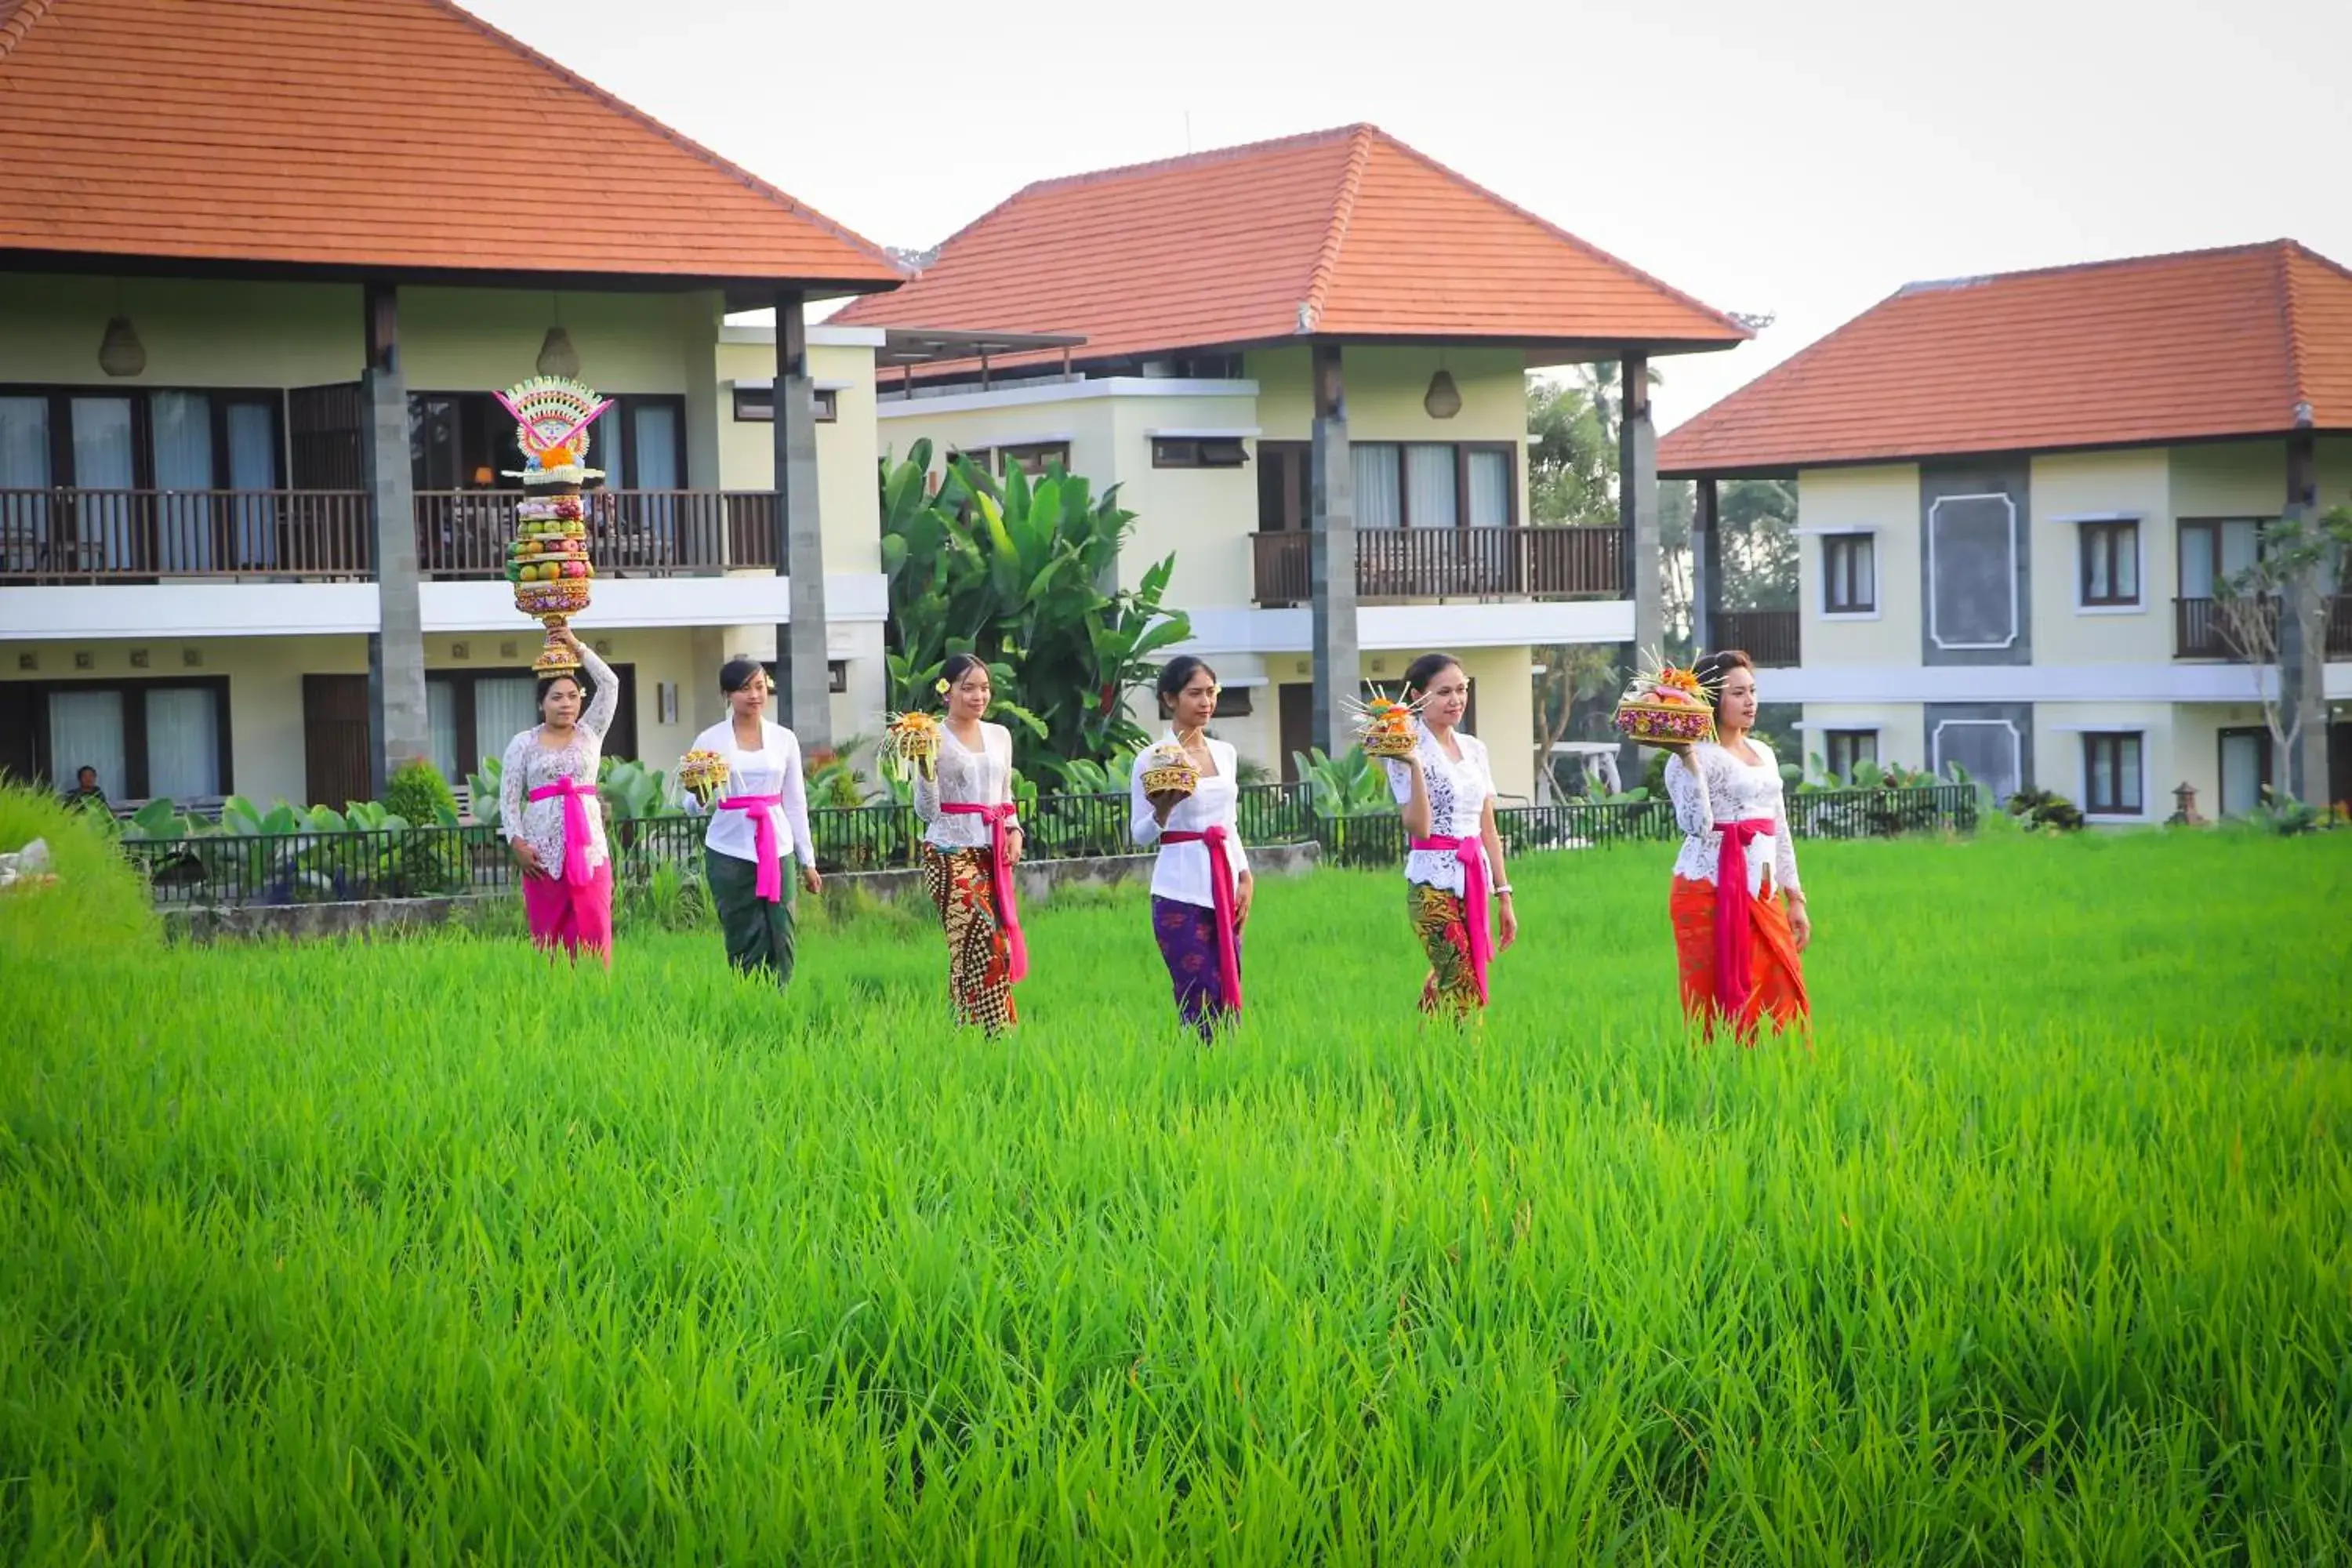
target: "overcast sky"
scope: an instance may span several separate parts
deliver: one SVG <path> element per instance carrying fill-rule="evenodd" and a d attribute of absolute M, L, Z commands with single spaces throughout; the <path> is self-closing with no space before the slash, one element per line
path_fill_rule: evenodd
<path fill-rule="evenodd" d="M 1655 0 L 1635 5 L 1453 0 L 1384 22 L 1370 5 L 1199 0 L 1173 5 L 1008 0 L 989 6 L 917 0 L 864 6 L 709 0 L 465 0 L 493 23 L 882 245 L 931 245 L 1032 179 L 1369 120 L 1502 195 L 1721 309 L 1778 318 L 1758 342 L 1731 353 L 1666 360 L 1658 413 L 1669 428 L 1910 280 L 2291 237 L 2352 265 L 2352 0 L 2153 0 L 2153 4 L 1988 0 L 1937 10 L 1845 1 Z"/>

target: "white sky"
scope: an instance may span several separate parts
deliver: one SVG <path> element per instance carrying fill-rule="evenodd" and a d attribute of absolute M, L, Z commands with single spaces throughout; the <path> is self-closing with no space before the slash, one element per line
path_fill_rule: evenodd
<path fill-rule="evenodd" d="M 881 245 L 934 244 L 1029 180 L 1183 153 L 1197 150 L 1368 120 L 1511 199 L 1724 310 L 1774 313 L 1776 325 L 1738 351 L 1664 361 L 1659 418 L 1669 428 L 1910 280 L 2291 237 L 2352 265 L 2352 0 L 1988 0 L 1935 10 L 1845 0 L 1507 4 L 1462 0 L 1393 14 L 1295 0 L 1200 0 L 1145 6 L 1116 0 L 1001 0 L 987 7 L 919 0 L 863 6 L 717 0 L 464 0 L 488 20 Z"/>

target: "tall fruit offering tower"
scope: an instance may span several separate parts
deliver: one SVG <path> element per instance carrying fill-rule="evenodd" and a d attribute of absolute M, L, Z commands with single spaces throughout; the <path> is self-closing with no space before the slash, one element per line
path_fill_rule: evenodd
<path fill-rule="evenodd" d="M 526 468 L 505 477 L 520 479 L 525 493 L 518 507 L 516 537 L 509 543 L 505 575 L 513 586 L 518 609 L 554 631 L 587 607 L 594 572 L 589 551 L 586 493 L 600 485 L 604 473 L 586 466 L 592 424 L 612 405 L 583 384 L 565 378 L 539 376 L 496 395 L 516 420 Z M 551 637 L 534 661 L 534 673 L 541 677 L 577 671 L 578 660 Z"/>

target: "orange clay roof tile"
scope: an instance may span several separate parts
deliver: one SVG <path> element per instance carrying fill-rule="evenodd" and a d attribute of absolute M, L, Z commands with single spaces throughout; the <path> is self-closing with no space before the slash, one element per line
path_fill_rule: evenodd
<path fill-rule="evenodd" d="M 484 270 L 887 287 L 901 276 L 880 249 L 444 0 L 0 0 L 0 250 L 360 268 Z"/>
<path fill-rule="evenodd" d="M 2301 422 L 2318 429 L 2352 430 L 2352 272 L 2292 241 L 1908 286 L 1672 432 L 1660 444 L 1660 471 L 1670 474 L 1785 471 L 1801 467 L 1994 452 L 2137 445 L 2220 437 L 2284 434 Z"/>
<path fill-rule="evenodd" d="M 1743 326 L 1485 190 L 1368 124 L 1032 184 L 945 242 L 937 263 L 891 298 L 856 301 L 834 318 L 845 323 L 952 330 L 1083 332 L 1089 359 L 1232 346 L 1312 335 L 1661 349 L 1727 348 L 1749 335 Z"/>

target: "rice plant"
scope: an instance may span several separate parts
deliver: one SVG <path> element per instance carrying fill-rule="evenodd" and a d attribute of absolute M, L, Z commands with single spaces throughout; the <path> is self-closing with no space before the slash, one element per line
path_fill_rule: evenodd
<path fill-rule="evenodd" d="M 1247 1027 L 1205 1052 L 1178 1030 L 1137 898 L 1036 908 L 1018 1034 L 996 1045 L 944 1028 L 943 954 L 921 921 L 872 910 L 811 922 L 789 992 L 731 976 L 714 933 L 635 924 L 611 973 L 550 968 L 512 939 L 174 949 L 85 896 L 0 900 L 0 1560 L 15 1563 L 2142 1563 L 2336 1561 L 2352 1514 L 2345 1344 L 2352 1321 L 2352 1068 L 2346 1048 L 2352 841 L 2147 837 L 1809 846 L 1816 1047 L 1693 1049 L 1675 1019 L 1662 849 L 1531 856 L 1514 869 L 1527 934 L 1501 962 L 1483 1029 L 1423 1028 L 1397 879 L 1347 871 L 1266 883 L 1248 938 Z"/>

